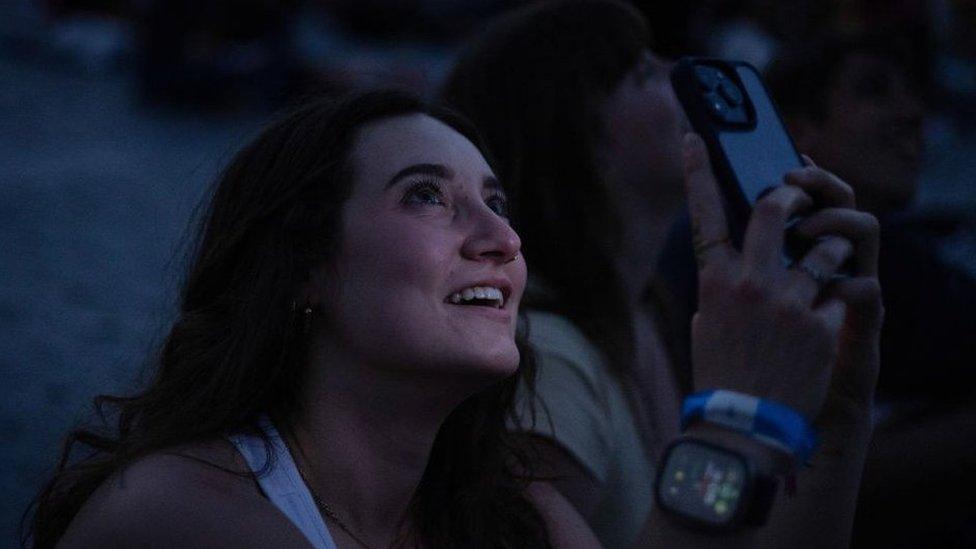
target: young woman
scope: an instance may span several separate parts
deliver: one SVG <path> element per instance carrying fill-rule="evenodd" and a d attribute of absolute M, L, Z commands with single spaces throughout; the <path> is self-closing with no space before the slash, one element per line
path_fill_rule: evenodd
<path fill-rule="evenodd" d="M 520 233 L 533 275 L 526 297 L 529 339 L 538 358 L 537 401 L 523 398 L 523 414 L 532 411 L 545 420 L 514 426 L 541 455 L 537 462 L 552 486 L 572 502 L 607 547 L 629 547 L 650 522 L 652 479 L 667 444 L 678 435 L 682 394 L 724 385 L 701 375 L 702 350 L 694 342 L 691 357 L 681 356 L 670 337 L 668 296 L 655 282 L 655 269 L 669 229 L 683 206 L 681 137 L 688 128 L 668 80 L 669 65 L 649 51 L 648 27 L 634 9 L 621 2 L 566 0 L 537 3 L 501 17 L 465 48 L 442 88 L 442 99 L 477 123 L 496 157 L 498 172 L 514 198 L 513 222 Z M 787 186 L 770 194 L 756 210 L 757 219 L 782 218 L 784 205 L 775 206 L 776 194 L 802 191 L 801 201 L 827 207 L 798 226 L 809 237 L 826 237 L 793 269 L 758 260 L 750 244 L 739 255 L 730 249 L 719 226 L 710 237 L 700 219 L 711 211 L 690 195 L 691 216 L 699 220 L 694 242 L 697 250 L 738 256 L 744 263 L 715 273 L 707 261 L 700 267 L 711 276 L 726 277 L 730 293 L 776 292 L 775 279 L 809 287 L 793 296 L 806 296 L 786 309 L 815 309 L 838 298 L 848 305 L 845 327 L 859 319 L 870 319 L 858 342 L 845 336 L 834 367 L 834 378 L 825 409 L 807 410 L 819 423 L 824 444 L 811 469 L 799 472 L 799 493 L 814 491 L 825 499 L 779 499 L 775 512 L 790 518 L 755 533 L 757 542 L 792 540 L 799 545 L 846 546 L 869 427 L 881 305 L 876 281 L 877 223 L 871 216 L 853 211 L 851 188 L 828 173 L 811 167 L 786 175 Z M 855 279 L 811 290 L 850 255 L 858 256 L 861 269 Z M 765 246 L 780 239 L 783 227 L 754 220 L 750 234 Z M 796 364 L 789 362 L 773 373 L 785 383 L 798 383 Z M 702 302 L 692 329 L 693 340 L 702 335 L 709 305 Z M 793 528 L 794 520 L 820 522 L 820 537 L 809 537 L 809 525 Z M 865 376 L 852 391 L 840 377 L 859 371 Z M 746 375 L 741 364 L 728 363 L 727 376 Z M 759 317 L 742 311 L 737 325 L 751 325 Z M 701 280 L 700 294 L 713 292 L 714 279 Z"/>
<path fill-rule="evenodd" d="M 314 102 L 269 127 L 237 155 L 218 182 L 182 294 L 180 312 L 159 355 L 156 377 L 144 391 L 132 397 L 101 397 L 119 419 L 111 434 L 80 429 L 70 435 L 59 470 L 39 498 L 32 526 L 32 546 L 269 547 L 390 546 L 545 547 L 545 527 L 512 471 L 504 422 L 520 357 L 515 341 L 516 314 L 526 275 L 518 238 L 507 223 L 507 199 L 478 147 L 473 131 L 458 118 L 400 94 L 377 92 L 338 102 Z M 78 446 L 89 447 L 80 459 L 68 459 Z"/>
<path fill-rule="evenodd" d="M 507 222 L 507 201 L 473 134 L 456 118 L 398 94 L 373 93 L 335 104 L 314 103 L 271 127 L 238 155 L 218 185 L 183 295 L 181 313 L 161 354 L 157 377 L 141 395 L 107 399 L 120 413 L 116 431 L 108 436 L 81 430 L 69 438 L 94 450 L 77 461 L 65 461 L 40 498 L 33 525 L 34 546 L 247 547 L 599 547 L 599 543 L 568 501 L 544 483 L 528 484 L 531 464 L 520 460 L 504 428 L 518 373 L 533 378 L 516 341 L 516 314 L 527 276 L 519 239 Z M 807 202 L 797 186 L 770 195 L 768 213 L 758 219 L 748 258 L 728 249 L 719 198 L 702 148 L 692 140 L 688 149 L 688 187 L 701 222 L 703 279 L 710 282 L 697 323 L 695 372 L 705 385 L 769 396 L 811 415 L 827 398 L 831 354 L 871 350 L 871 322 L 842 327 L 844 303 L 831 297 L 813 306 L 816 284 L 769 261 L 780 247 L 787 214 Z M 643 540 L 657 546 L 750 545 L 748 534 L 719 538 L 652 519 Z M 777 455 L 763 445 L 722 427 L 695 427 L 698 439 L 754 457 L 757 467 L 773 472 Z M 858 382 L 855 398 L 870 393 L 871 363 L 853 360 L 844 380 Z M 726 274 L 746 270 L 757 276 L 747 288 Z M 805 493 L 799 500 L 812 505 L 821 501 Z M 837 344 L 842 334 L 858 344 Z"/>

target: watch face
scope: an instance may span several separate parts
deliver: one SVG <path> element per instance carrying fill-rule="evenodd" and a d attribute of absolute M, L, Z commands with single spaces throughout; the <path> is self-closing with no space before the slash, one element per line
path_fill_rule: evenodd
<path fill-rule="evenodd" d="M 747 479 L 748 470 L 742 458 L 733 453 L 695 442 L 685 441 L 672 447 L 659 480 L 660 484 L 657 489 L 659 501 L 662 506 L 686 518 L 714 526 L 724 526 L 730 524 L 740 510 L 743 490 Z"/>

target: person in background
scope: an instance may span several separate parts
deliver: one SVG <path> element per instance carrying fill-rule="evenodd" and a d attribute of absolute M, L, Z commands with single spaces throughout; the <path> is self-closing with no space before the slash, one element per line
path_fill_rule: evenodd
<path fill-rule="evenodd" d="M 869 456 L 857 525 L 858 543 L 909 547 L 920 543 L 953 546 L 976 543 L 976 407 L 973 403 L 976 379 L 972 364 L 976 364 L 976 318 L 976 280 L 940 258 L 940 240 L 960 224 L 951 214 L 915 213 L 909 208 L 917 190 L 925 146 L 923 127 L 925 104 L 907 52 L 890 35 L 831 36 L 783 54 L 768 71 L 768 82 L 799 148 L 854 187 L 858 208 L 874 214 L 881 222 L 881 251 L 879 269 L 887 315 L 881 341 L 882 370 L 879 381 L 877 418 L 879 422 Z"/>
<path fill-rule="evenodd" d="M 528 338 L 539 359 L 538 400 L 526 395 L 521 402 L 523 417 L 537 416 L 536 424 L 514 423 L 512 427 L 535 452 L 546 485 L 569 500 L 607 547 L 629 547 L 662 520 L 652 502 L 654 470 L 663 466 L 666 446 L 678 435 L 682 395 L 725 385 L 699 374 L 702 350 L 693 342 L 689 356 L 681 357 L 671 337 L 670 297 L 655 280 L 656 265 L 670 227 L 684 204 L 681 181 L 690 150 L 680 148 L 687 127 L 668 80 L 669 64 L 651 52 L 646 22 L 627 4 L 609 1 L 560 1 L 535 4 L 500 17 L 465 47 L 441 89 L 441 99 L 473 120 L 483 132 L 497 161 L 498 174 L 514 196 L 513 220 L 521 236 L 533 276 L 527 292 Z M 871 353 L 838 349 L 831 394 L 822 410 L 807 412 L 819 423 L 825 447 L 812 468 L 799 471 L 800 499 L 778 498 L 773 514 L 777 522 L 747 535 L 751 544 L 841 546 L 847 544 L 865 444 L 870 431 L 870 397 L 851 407 L 852 386 L 838 379 L 877 360 Z M 803 190 L 804 201 L 816 199 L 847 220 L 810 222 L 805 229 L 816 235 L 839 234 L 845 238 L 827 237 L 805 260 L 834 265 L 852 253 L 862 257 L 863 272 L 849 283 L 863 291 L 849 305 L 847 322 L 880 321 L 880 297 L 867 288 L 876 283 L 866 257 L 876 236 L 876 219 L 854 211 L 849 187 L 824 171 L 811 167 L 784 176 L 787 184 L 770 195 Z M 802 270 L 778 267 L 759 283 L 746 265 L 710 265 L 706 258 L 699 266 L 706 275 L 700 289 L 713 300 L 715 276 L 729 282 L 730 296 L 788 278 L 801 285 Z M 694 244 L 699 256 L 716 246 L 738 257 L 725 242 L 717 244 L 699 224 Z M 707 331 L 703 324 L 711 306 L 702 301 L 691 327 L 693 341 Z M 825 288 L 808 305 L 845 293 L 846 283 Z M 693 220 L 708 211 L 689 188 Z M 728 363 L 722 375 L 745 375 L 744 365 Z M 794 364 L 786 363 L 765 382 L 794 371 Z M 760 219 L 777 207 L 763 203 L 755 212 Z M 749 313 L 738 319 L 739 326 L 751 324 Z M 783 228 L 767 226 L 767 237 Z M 761 378 L 752 378 L 764 396 Z"/>

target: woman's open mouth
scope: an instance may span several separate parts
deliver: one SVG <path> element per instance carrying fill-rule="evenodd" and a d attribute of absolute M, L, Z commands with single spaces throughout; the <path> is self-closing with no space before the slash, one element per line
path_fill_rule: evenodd
<path fill-rule="evenodd" d="M 505 303 L 505 295 L 502 289 L 490 286 L 472 286 L 451 294 L 447 299 L 449 303 L 457 305 L 474 306 L 484 306 L 499 309 L 503 308 Z"/>

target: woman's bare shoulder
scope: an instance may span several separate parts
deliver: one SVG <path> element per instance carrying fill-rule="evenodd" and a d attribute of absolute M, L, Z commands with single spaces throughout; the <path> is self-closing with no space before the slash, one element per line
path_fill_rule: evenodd
<path fill-rule="evenodd" d="M 154 547 L 308 547 L 308 543 L 299 530 L 262 495 L 245 462 L 230 443 L 221 439 L 183 446 L 151 454 L 132 463 L 106 480 L 92 495 L 73 520 L 61 541 L 62 547 L 85 547 L 127 545 Z"/>
<path fill-rule="evenodd" d="M 548 529 L 552 546 L 558 549 L 601 549 L 601 544 L 584 519 L 573 506 L 553 485 L 547 482 L 536 481 L 527 488 L 527 495 L 541 515 Z"/>

